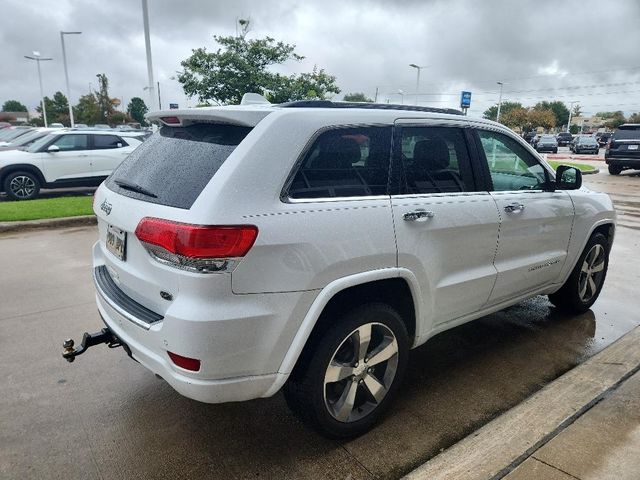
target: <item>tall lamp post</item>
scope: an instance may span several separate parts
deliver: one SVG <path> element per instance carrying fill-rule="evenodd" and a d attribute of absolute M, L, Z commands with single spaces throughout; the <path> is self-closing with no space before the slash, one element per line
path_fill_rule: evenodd
<path fill-rule="evenodd" d="M 40 63 L 42 61 L 51 61 L 53 58 L 42 58 L 40 52 L 36 51 L 33 51 L 33 56 L 23 56 L 26 58 L 37 62 L 37 66 L 41 99 L 44 122 L 45 127 L 48 127 L 46 112 L 46 105 L 45 105 L 43 89 L 41 74 Z"/>
<path fill-rule="evenodd" d="M 420 73 L 422 69 L 427 68 L 427 66 L 421 66 L 412 63 L 409 66 L 416 69 L 417 71 L 416 92 L 416 105 L 418 105 L 419 90 L 420 80 Z"/>
<path fill-rule="evenodd" d="M 145 41 L 146 53 L 148 76 L 149 105 L 150 107 L 155 101 L 155 97 L 152 60 L 150 41 L 148 10 L 148 4 L 147 0 L 142 0 L 143 21 Z"/>
<path fill-rule="evenodd" d="M 72 128 L 75 126 L 72 106 L 71 101 L 69 82 L 69 78 L 67 65 L 65 45 L 64 40 L 64 35 L 78 35 L 82 33 L 77 31 L 71 32 L 60 31 L 60 35 L 62 48 L 63 60 L 65 76 L 67 97 L 69 113 L 70 120 L 70 124 Z"/>
<path fill-rule="evenodd" d="M 500 118 L 501 108 L 502 97 L 503 87 L 504 83 L 499 81 L 498 80 L 497 84 L 500 85 L 500 90 L 498 106 L 496 122 L 499 122 Z"/>

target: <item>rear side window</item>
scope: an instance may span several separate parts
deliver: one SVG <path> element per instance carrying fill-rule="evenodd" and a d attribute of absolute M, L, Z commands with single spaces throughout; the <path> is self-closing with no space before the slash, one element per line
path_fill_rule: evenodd
<path fill-rule="evenodd" d="M 311 198 L 353 197 L 387 194 L 391 141 L 391 127 L 361 127 L 330 130 L 320 134 L 305 156 L 294 177 L 289 190 L 289 197 L 294 199 Z"/>
<path fill-rule="evenodd" d="M 120 194 L 148 202 L 186 209 L 190 208 L 199 195 L 228 157 L 252 129 L 251 128 L 231 125 L 195 124 L 184 127 L 162 127 L 132 152 L 107 180 L 106 184 L 108 188 Z"/>
<path fill-rule="evenodd" d="M 127 145 L 123 140 L 118 137 L 114 135 L 93 135 L 94 149 L 110 149 L 122 147 Z"/>
<path fill-rule="evenodd" d="M 441 127 L 402 127 L 399 146 L 400 151 L 395 154 L 400 157 L 405 180 L 402 184 L 401 194 L 423 194 L 461 192 L 473 189 L 468 152 L 463 131 L 459 128 Z"/>

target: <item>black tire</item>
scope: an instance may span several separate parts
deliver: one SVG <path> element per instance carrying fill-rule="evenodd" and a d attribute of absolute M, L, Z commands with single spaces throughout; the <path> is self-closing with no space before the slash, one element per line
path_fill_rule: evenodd
<path fill-rule="evenodd" d="M 569 313 L 578 314 L 586 312 L 598 298 L 605 280 L 608 267 L 609 255 L 609 245 L 606 237 L 600 233 L 596 233 L 592 235 L 571 274 L 561 289 L 554 293 L 549 295 L 549 300 L 559 309 Z M 588 278 L 585 279 L 584 264 L 589 264 L 590 260 L 589 256 L 593 254 L 592 252 L 599 252 L 601 248 L 602 256 L 598 255 L 593 258 L 591 268 L 597 268 L 602 261 L 602 270 L 588 275 L 592 275 L 594 290 L 589 284 Z M 581 294 L 581 290 L 584 285 L 584 293 L 590 295 L 586 297 Z"/>
<path fill-rule="evenodd" d="M 40 182 L 37 176 L 31 172 L 23 171 L 10 173 L 5 179 L 3 188 L 9 198 L 16 200 L 29 200 L 37 197 L 41 187 Z"/>
<path fill-rule="evenodd" d="M 558 153 L 558 149 L 556 147 L 553 151 L 554 154 L 557 154 Z"/>
<path fill-rule="evenodd" d="M 613 165 L 609 165 L 608 168 L 608 170 L 611 175 L 618 175 L 622 172 L 622 168 L 621 166 Z"/>
<path fill-rule="evenodd" d="M 320 334 L 311 339 L 283 390 L 289 408 L 302 420 L 329 438 L 346 438 L 358 436 L 370 430 L 388 409 L 397 392 L 405 371 L 408 357 L 409 343 L 406 327 L 397 311 L 385 303 L 369 303 L 356 308 L 343 316 Z M 358 341 L 357 330 L 371 324 L 371 341 L 365 349 L 365 355 L 358 364 Z M 372 360 L 378 350 L 392 351 L 397 346 L 397 352 L 385 361 L 372 366 L 366 362 Z M 326 382 L 331 362 L 339 362 L 341 375 L 345 375 L 343 379 Z M 375 400 L 368 383 L 387 387 L 379 400 Z M 348 403 L 339 401 L 353 397 L 353 408 L 340 409 L 339 406 Z M 347 411 L 348 418 L 340 421 L 336 416 Z"/>

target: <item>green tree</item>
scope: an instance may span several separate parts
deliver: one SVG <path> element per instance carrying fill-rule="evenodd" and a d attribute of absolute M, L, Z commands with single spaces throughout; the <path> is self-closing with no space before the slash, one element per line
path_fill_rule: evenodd
<path fill-rule="evenodd" d="M 244 93 L 251 92 L 261 93 L 279 101 L 284 101 L 303 98 L 322 98 L 329 93 L 340 93 L 334 77 L 316 68 L 310 73 L 286 76 L 269 71 L 270 67 L 281 64 L 289 60 L 301 61 L 304 57 L 295 52 L 295 45 L 286 44 L 271 37 L 259 39 L 246 39 L 249 26 L 248 21 L 242 21 L 242 33 L 238 36 L 214 36 L 214 40 L 222 47 L 215 52 L 209 52 L 204 48 L 193 49 L 191 56 L 181 62 L 182 70 L 178 72 L 177 78 L 188 96 L 195 96 L 203 103 L 210 101 L 220 104 L 238 104 Z"/>
<path fill-rule="evenodd" d="M 8 100 L 3 104 L 2 109 L 2 111 L 5 112 L 28 112 L 28 111 L 27 107 L 18 101 L 16 100 Z"/>
<path fill-rule="evenodd" d="M 510 110 L 518 108 L 523 108 L 522 104 L 518 102 L 505 101 L 501 105 L 501 120 L 503 115 L 508 113 Z M 487 119 L 495 121 L 496 120 L 498 107 L 497 104 L 487 109 L 483 114 L 483 117 Z"/>
<path fill-rule="evenodd" d="M 634 113 L 628 117 L 627 121 L 630 123 L 640 123 L 640 112 L 636 112 L 638 113 Z"/>
<path fill-rule="evenodd" d="M 555 117 L 555 125 L 566 125 L 568 121 L 569 117 L 569 110 L 563 102 L 559 101 L 543 101 L 538 103 L 532 108 L 535 110 L 542 110 L 540 111 L 551 110 Z"/>
<path fill-rule="evenodd" d="M 105 122 L 114 112 L 113 99 L 109 98 L 108 87 L 108 79 L 105 73 L 101 74 L 97 74 L 96 76 L 98 79 L 99 88 L 96 94 L 96 98 L 99 108 L 101 116 L 101 120 L 99 121 Z"/>
<path fill-rule="evenodd" d="M 572 110 L 572 116 L 576 117 L 580 117 L 582 115 L 582 111 L 580 106 L 579 104 L 575 104 Z"/>
<path fill-rule="evenodd" d="M 61 91 L 56 91 L 52 98 L 45 96 L 44 100 L 46 108 L 47 118 L 48 123 L 52 123 L 57 122 L 62 123 L 67 126 L 70 126 L 68 111 L 68 101 L 65 95 Z M 36 111 L 42 114 L 42 110 L 41 105 L 36 107 Z"/>
<path fill-rule="evenodd" d="M 612 111 L 610 112 L 599 112 L 595 115 L 602 118 L 605 120 L 605 126 L 611 128 L 616 128 L 627 121 L 622 111 Z"/>
<path fill-rule="evenodd" d="M 575 135 L 576 134 L 580 131 L 580 127 L 577 125 L 574 124 L 570 126 L 570 130 L 569 130 L 571 134 Z"/>
<path fill-rule="evenodd" d="M 129 103 L 127 107 L 127 111 L 130 117 L 135 121 L 139 123 L 143 126 L 147 125 L 145 118 L 146 113 L 148 112 L 148 108 L 145 103 L 144 100 L 139 97 L 133 97 Z"/>
<path fill-rule="evenodd" d="M 503 115 L 501 110 L 501 117 L 500 121 L 506 126 L 513 128 L 519 127 L 523 131 L 528 124 L 529 113 L 526 108 L 519 107 L 521 108 L 514 108 L 510 109 Z"/>
<path fill-rule="evenodd" d="M 367 97 L 364 93 L 360 92 L 354 92 L 356 93 L 352 93 L 346 94 L 343 98 L 343 100 L 349 102 L 366 102 L 370 103 L 374 101 L 373 100 Z"/>
<path fill-rule="evenodd" d="M 108 123 L 112 125 L 119 125 L 124 124 L 130 121 L 131 121 L 131 117 L 127 114 L 123 112 L 119 111 L 115 111 L 109 116 L 108 121 Z"/>
<path fill-rule="evenodd" d="M 93 124 L 104 122 L 104 117 L 101 113 L 100 106 L 95 94 L 91 93 L 86 95 L 81 96 L 78 103 L 74 108 L 74 118 L 77 123 L 84 123 L 90 125 L 95 125 Z"/>

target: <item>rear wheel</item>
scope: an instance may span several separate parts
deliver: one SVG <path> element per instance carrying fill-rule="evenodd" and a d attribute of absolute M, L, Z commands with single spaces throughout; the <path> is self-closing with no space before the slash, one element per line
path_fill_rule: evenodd
<path fill-rule="evenodd" d="M 37 197 L 40 189 L 40 183 L 36 175 L 30 172 L 12 172 L 6 178 L 4 184 L 4 190 L 8 196 L 10 198 L 14 200 L 28 200 Z"/>
<path fill-rule="evenodd" d="M 600 233 L 595 233 L 589 240 L 572 273 L 560 290 L 549 296 L 549 300 L 558 308 L 571 313 L 585 313 L 597 299 L 604 283 L 608 267 L 609 255 L 607 238 Z"/>
<path fill-rule="evenodd" d="M 609 173 L 612 175 L 619 175 L 622 171 L 622 167 L 620 166 L 613 165 L 609 165 L 608 168 Z"/>
<path fill-rule="evenodd" d="M 345 438 L 360 435 L 372 428 L 388 408 L 396 393 L 405 371 L 409 346 L 406 328 L 399 314 L 387 304 L 373 303 L 357 308 L 340 319 L 330 328 L 316 339 L 293 373 L 284 388 L 285 397 L 289 406 L 301 419 L 315 428 L 324 435 L 335 438 Z"/>

